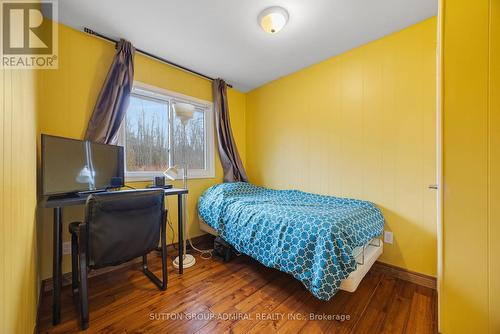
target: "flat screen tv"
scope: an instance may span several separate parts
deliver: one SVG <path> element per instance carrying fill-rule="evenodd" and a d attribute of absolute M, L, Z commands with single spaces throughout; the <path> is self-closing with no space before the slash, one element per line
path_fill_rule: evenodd
<path fill-rule="evenodd" d="M 43 195 L 58 195 L 97 191 L 112 187 L 123 186 L 124 174 L 124 152 L 123 147 L 119 146 L 94 143 L 92 142 L 60 137 L 42 134 L 42 181 Z"/>

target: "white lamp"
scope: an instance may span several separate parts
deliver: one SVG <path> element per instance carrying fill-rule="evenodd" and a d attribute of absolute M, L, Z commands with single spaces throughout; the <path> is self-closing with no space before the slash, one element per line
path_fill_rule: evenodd
<path fill-rule="evenodd" d="M 187 103 L 176 103 L 173 105 L 175 117 L 179 118 L 183 127 L 183 185 L 184 189 L 187 189 L 187 177 L 188 165 L 186 159 L 186 126 L 193 117 L 195 110 L 195 106 Z M 195 258 L 187 252 L 186 233 L 187 235 L 186 218 L 187 214 L 186 207 L 186 194 L 183 194 L 183 200 L 185 204 L 183 207 L 183 223 L 182 221 L 184 231 L 183 236 L 183 268 L 188 268 L 194 265 L 196 262 Z M 171 180 L 177 179 L 179 175 L 179 166 L 174 166 L 167 169 L 164 173 L 165 176 Z M 174 268 L 179 268 L 179 257 L 176 257 L 173 262 Z"/>
<path fill-rule="evenodd" d="M 181 122 L 183 126 L 187 125 L 187 124 L 192 118 L 194 114 L 195 108 L 195 106 L 191 104 L 185 103 L 176 103 L 172 106 L 174 107 L 175 116 L 180 119 Z"/>
<path fill-rule="evenodd" d="M 177 179 L 179 175 L 179 168 L 176 164 L 176 166 L 170 167 L 166 170 L 163 172 L 164 176 L 168 178 L 169 180 L 173 180 L 172 181 Z"/>
<path fill-rule="evenodd" d="M 289 17 L 288 11 L 281 7 L 275 6 L 267 8 L 260 13 L 258 17 L 258 22 L 262 29 L 266 32 L 270 34 L 275 34 L 279 32 L 287 24 Z"/>

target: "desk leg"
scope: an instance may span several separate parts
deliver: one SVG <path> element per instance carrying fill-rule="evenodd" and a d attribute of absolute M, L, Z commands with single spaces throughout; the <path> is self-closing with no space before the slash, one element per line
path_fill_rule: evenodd
<path fill-rule="evenodd" d="M 61 266 L 62 262 L 62 208 L 57 206 L 54 210 L 53 233 L 53 325 L 56 325 L 60 323 L 61 290 L 62 282 L 62 270 Z"/>
<path fill-rule="evenodd" d="M 178 237 L 179 259 L 179 274 L 183 274 L 183 246 L 184 248 L 183 239 L 184 234 L 183 225 L 183 204 L 184 198 L 183 194 L 179 194 L 178 197 Z"/>

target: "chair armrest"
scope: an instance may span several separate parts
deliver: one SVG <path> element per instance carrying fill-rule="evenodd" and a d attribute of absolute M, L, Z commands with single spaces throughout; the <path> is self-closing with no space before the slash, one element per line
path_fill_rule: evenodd
<path fill-rule="evenodd" d="M 78 235 L 79 233 L 79 225 L 84 223 L 79 221 L 73 221 L 75 222 L 71 222 L 68 227 L 70 233 Z"/>

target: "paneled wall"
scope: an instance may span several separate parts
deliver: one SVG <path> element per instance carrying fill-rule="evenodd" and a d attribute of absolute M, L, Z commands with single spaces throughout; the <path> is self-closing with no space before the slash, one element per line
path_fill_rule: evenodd
<path fill-rule="evenodd" d="M 500 333 L 500 115 L 500 0 L 452 1 L 445 0 L 443 6 L 443 144 L 444 203 L 443 220 L 443 272 L 441 292 L 441 322 L 440 331 L 445 334 L 452 333 Z"/>
<path fill-rule="evenodd" d="M 38 280 L 36 218 L 36 79 L 37 72 L 33 70 L 8 70 L 0 69 L 0 333 L 33 333 L 35 325 L 38 294 Z"/>
<path fill-rule="evenodd" d="M 427 188 L 435 182 L 436 80 L 436 19 L 432 18 L 401 31 L 310 67 L 256 89 L 247 95 L 247 161 L 249 176 L 252 182 L 274 188 L 295 188 L 310 192 L 363 199 L 373 202 L 381 208 L 386 219 L 386 229 L 394 232 L 394 245 L 385 244 L 382 261 L 414 271 L 430 275 L 436 275 L 436 192 Z"/>

